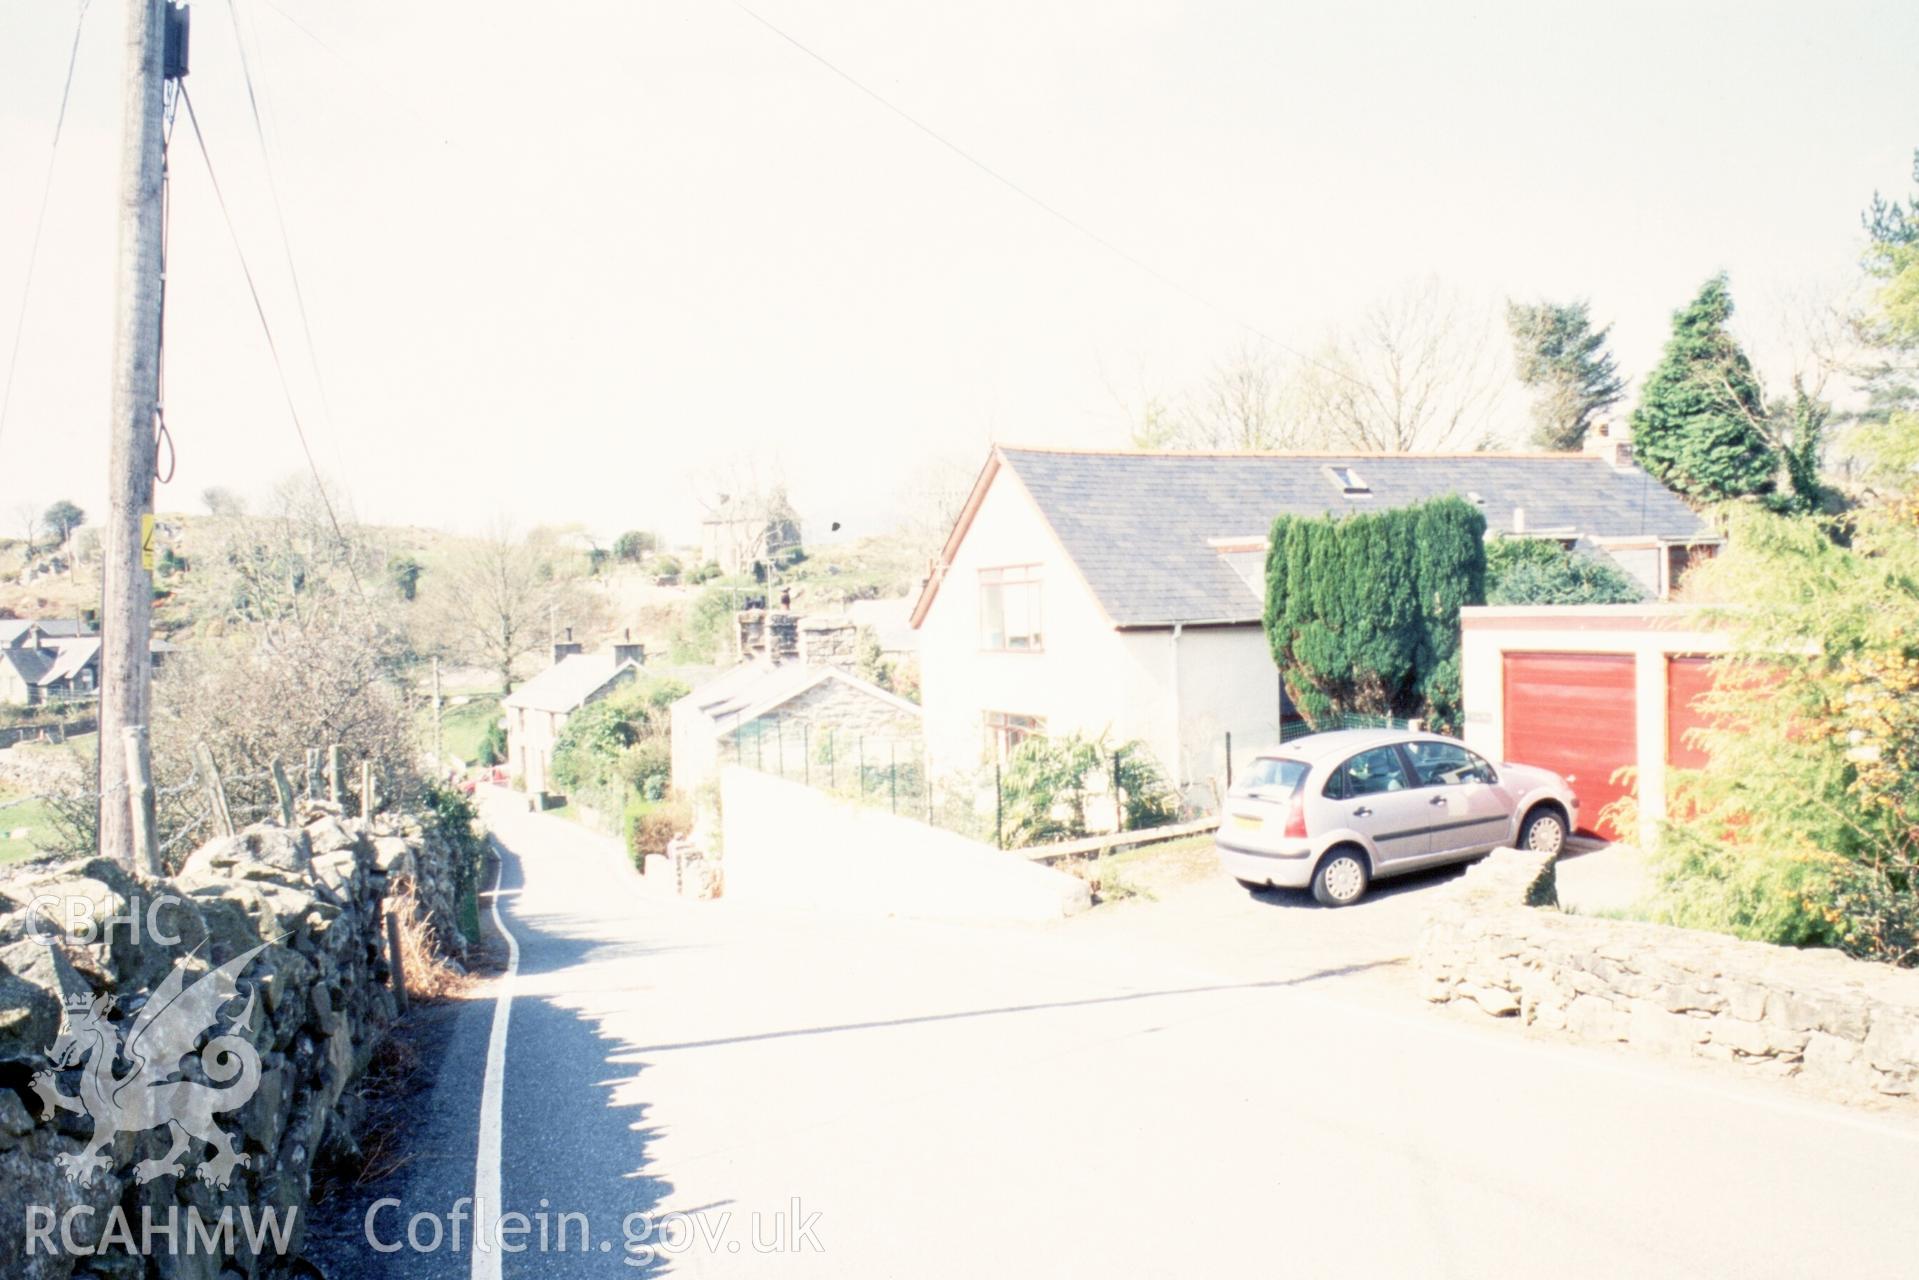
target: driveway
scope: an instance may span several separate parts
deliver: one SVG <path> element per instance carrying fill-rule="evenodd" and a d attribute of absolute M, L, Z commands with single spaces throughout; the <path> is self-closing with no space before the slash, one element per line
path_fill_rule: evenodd
<path fill-rule="evenodd" d="M 1429 1010 L 1412 997 L 1404 960 L 1434 880 L 1409 882 L 1340 913 L 1205 880 L 1048 927 L 971 927 L 757 912 L 648 895 L 608 843 L 562 821 L 491 807 L 506 851 L 500 915 L 520 946 L 499 1089 L 500 1180 L 508 1210 L 584 1215 L 587 1248 L 491 1256 L 474 1275 L 897 1276 L 1561 1276 L 1908 1275 L 1919 1241 L 1908 1184 L 1919 1155 L 1919 1123 L 1848 1111 L 1689 1069 L 1542 1042 Z M 471 1060 L 450 1058 L 421 1124 L 442 1145 L 487 1127 Z M 408 1214 L 441 1213 L 475 1188 L 475 1160 L 424 1163 L 379 1228 L 389 1244 Z M 370 1274 L 467 1275 L 470 1255 L 381 1255 L 339 1235 L 326 1241 L 330 1275 Z M 483 1043 L 496 1006 L 477 1001 L 462 1046 Z"/>

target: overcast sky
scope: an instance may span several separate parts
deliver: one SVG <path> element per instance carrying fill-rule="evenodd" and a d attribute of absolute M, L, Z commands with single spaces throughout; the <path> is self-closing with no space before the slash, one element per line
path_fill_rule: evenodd
<path fill-rule="evenodd" d="M 1120 399 L 1192 383 L 1256 329 L 1299 348 L 1373 297 L 1430 274 L 1477 297 L 1588 295 L 1635 381 L 1656 360 L 1671 310 L 1724 267 L 1764 360 L 1792 298 L 1845 283 L 1861 243 L 1857 214 L 1874 188 L 1904 191 L 1919 130 L 1919 5 L 1908 3 L 1176 3 L 975 0 L 965 5 L 748 0 L 767 19 L 937 132 L 1178 285 L 1177 289 L 1035 208 L 725 0 L 525 4 L 395 0 L 195 0 L 190 87 L 318 457 L 364 519 L 477 527 L 496 519 L 689 530 L 711 469 L 748 457 L 784 475 L 812 529 L 839 518 L 853 534 L 883 524 L 929 456 L 979 458 L 988 440 L 1120 445 L 1128 434 Z M 0 529 L 24 499 L 103 502 L 123 6 L 96 0 L 89 11 L 0 456 Z M 159 507 L 192 511 L 211 484 L 257 493 L 305 464 L 184 112 L 175 135 L 166 404 L 180 463 Z M 12 344 L 77 0 L 0 0 L 0 363 Z M 235 10 L 254 73 L 323 385 L 312 374 L 236 54 Z"/>

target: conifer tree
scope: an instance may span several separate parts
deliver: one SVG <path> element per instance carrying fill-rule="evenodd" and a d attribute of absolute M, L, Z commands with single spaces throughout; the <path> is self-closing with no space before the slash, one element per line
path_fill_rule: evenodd
<path fill-rule="evenodd" d="M 1631 419 L 1635 457 L 1650 474 L 1698 501 L 1713 501 L 1771 493 L 1781 465 L 1763 427 L 1767 417 L 1760 385 L 1748 358 L 1726 328 L 1734 306 L 1724 273 L 1707 280 L 1694 300 L 1674 314 L 1672 334 L 1661 362 L 1649 377 Z"/>

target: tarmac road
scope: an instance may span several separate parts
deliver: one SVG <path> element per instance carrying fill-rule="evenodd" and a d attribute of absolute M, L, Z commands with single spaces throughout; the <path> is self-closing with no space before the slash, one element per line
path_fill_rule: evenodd
<path fill-rule="evenodd" d="M 505 851 L 500 916 L 519 948 L 498 1078 L 499 1186 L 505 1209 L 527 1214 L 526 1252 L 474 1254 L 449 1248 L 450 1210 L 492 1177 L 480 1147 L 486 1056 L 498 1003 L 476 999 L 453 1013 L 440 1083 L 421 1101 L 420 1154 L 375 1220 L 381 1255 L 333 1223 L 319 1251 L 329 1276 L 950 1276 L 1910 1276 L 1919 1271 L 1919 1218 L 1910 1208 L 1919 1126 L 1908 1116 L 1846 1110 L 1704 1069 L 1531 1040 L 1509 1027 L 1448 1017 L 1413 998 L 1403 962 L 1422 887 L 1382 896 L 1373 911 L 1324 912 L 1212 886 L 1044 927 L 979 927 L 754 912 L 648 894 L 608 840 L 495 800 L 487 811 Z M 414 1214 L 439 1221 L 442 1247 L 426 1254 L 404 1244 Z"/>

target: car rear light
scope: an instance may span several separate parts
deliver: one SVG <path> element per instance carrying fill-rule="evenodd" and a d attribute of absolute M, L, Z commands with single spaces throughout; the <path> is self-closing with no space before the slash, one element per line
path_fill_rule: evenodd
<path fill-rule="evenodd" d="M 1307 839 L 1307 833 L 1303 795 L 1299 792 L 1295 792 L 1290 801 L 1284 835 L 1287 839 Z"/>

